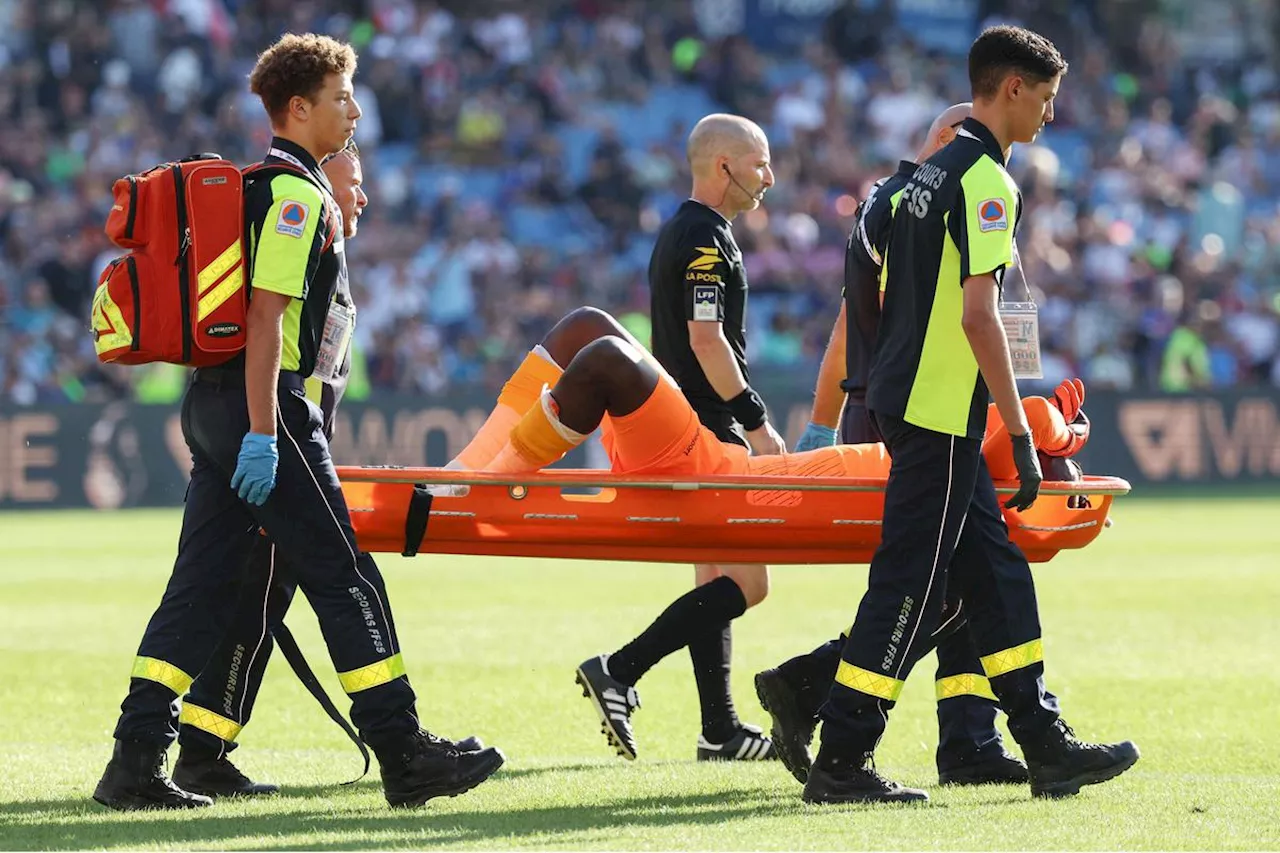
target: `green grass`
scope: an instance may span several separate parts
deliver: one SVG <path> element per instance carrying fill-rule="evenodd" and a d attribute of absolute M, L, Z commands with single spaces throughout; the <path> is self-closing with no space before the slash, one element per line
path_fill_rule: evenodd
<path fill-rule="evenodd" d="M 285 795 L 261 802 L 223 802 L 194 814 L 115 814 L 88 799 L 111 749 L 111 734 L 138 638 L 167 578 L 179 522 L 176 512 L 0 514 L 0 759 L 0 849 L 313 849 L 386 848 L 789 849 L 1275 849 L 1280 846 L 1280 644 L 1277 498 L 1209 502 L 1120 500 L 1114 527 L 1085 552 L 1067 553 L 1037 569 L 1049 682 L 1082 737 L 1136 739 L 1144 757 L 1129 774 L 1065 802 L 1032 801 L 1026 788 L 938 789 L 932 760 L 936 738 L 930 658 L 910 681 L 878 753 L 878 767 L 902 781 L 930 787 L 933 800 L 926 808 L 806 807 L 795 783 L 778 765 L 701 765 L 692 760 L 699 719 L 688 657 L 683 651 L 663 662 L 639 685 L 645 703 L 635 719 L 642 757 L 632 764 L 613 757 L 573 682 L 573 668 L 587 655 L 613 649 L 645 625 L 693 580 L 687 567 L 469 558 L 382 558 L 425 725 L 451 737 L 475 732 L 505 750 L 509 763 L 492 780 L 464 797 L 435 801 L 412 813 L 387 810 L 374 777 L 347 789 L 337 784 L 360 769 L 356 753 L 277 658 L 271 664 L 254 721 L 243 732 L 236 759 L 248 773 L 282 783 Z M 771 599 L 736 623 L 734 690 L 743 718 L 765 724 L 750 684 L 753 672 L 815 645 L 850 622 L 865 584 L 865 567 L 776 568 Z M 333 695 L 339 694 L 312 616 L 300 598 L 289 621 Z"/>

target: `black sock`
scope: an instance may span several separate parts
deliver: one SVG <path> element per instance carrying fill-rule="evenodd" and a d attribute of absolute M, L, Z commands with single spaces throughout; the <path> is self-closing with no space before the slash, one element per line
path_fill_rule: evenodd
<path fill-rule="evenodd" d="M 687 593 L 669 605 L 657 619 L 637 637 L 608 658 L 607 666 L 611 676 L 627 685 L 634 685 L 643 675 L 663 658 L 695 640 L 712 626 L 723 625 L 746 611 L 746 600 L 736 582 L 730 578 L 722 576 Z"/>
<path fill-rule="evenodd" d="M 816 716 L 829 691 L 839 665 L 845 641 L 843 636 L 829 641 L 811 652 L 788 660 L 777 667 L 778 671 L 795 690 L 798 704 L 805 710 Z"/>
<path fill-rule="evenodd" d="M 700 634 L 688 646 L 693 665 L 701 709 L 703 737 L 711 743 L 722 744 L 731 739 L 741 726 L 731 695 L 730 682 L 730 664 L 732 645 L 731 623 L 726 622 L 718 628 Z"/>

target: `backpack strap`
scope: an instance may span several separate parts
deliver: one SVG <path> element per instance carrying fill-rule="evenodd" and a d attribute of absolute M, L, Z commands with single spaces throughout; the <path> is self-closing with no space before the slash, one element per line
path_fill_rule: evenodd
<path fill-rule="evenodd" d="M 269 179 L 280 174 L 293 174 L 306 180 L 320 190 L 326 202 L 322 214 L 327 233 L 326 241 L 321 252 L 328 250 L 334 242 L 336 233 L 335 228 L 341 227 L 341 223 L 334 223 L 334 209 L 337 203 L 331 204 L 331 192 L 318 182 L 309 171 L 288 162 L 265 163 L 260 161 L 243 168 L 241 172 L 244 181 Z"/>
<path fill-rule="evenodd" d="M 276 643 L 281 652 L 302 683 L 317 701 L 329 717 L 342 729 L 358 748 L 364 760 L 364 770 L 358 778 L 340 784 L 351 785 L 363 778 L 370 770 L 371 762 L 369 750 L 351 725 L 336 707 L 313 672 L 288 628 L 281 621 L 275 624 L 271 630 Z"/>

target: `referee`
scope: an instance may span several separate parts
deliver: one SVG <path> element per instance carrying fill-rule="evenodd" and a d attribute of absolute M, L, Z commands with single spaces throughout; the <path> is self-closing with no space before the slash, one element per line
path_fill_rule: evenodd
<path fill-rule="evenodd" d="M 176 734 L 177 701 L 208 663 L 233 614 L 240 577 L 227 568 L 244 566 L 261 527 L 293 570 L 316 615 L 341 683 L 352 699 L 352 719 L 379 760 L 386 799 L 393 806 L 419 805 L 432 797 L 462 793 L 483 781 L 503 764 L 503 755 L 494 749 L 466 753 L 420 728 L 382 577 L 370 555 L 359 551 L 324 433 L 321 409 L 306 397 L 305 378 L 330 379 L 355 318 L 334 298 L 346 273 L 342 222 L 319 160 L 347 146 L 361 112 L 352 92 L 356 58 L 351 47 L 324 36 L 287 34 L 260 56 L 249 80 L 268 112 L 274 133 L 266 162 L 282 161 L 301 169 L 250 182 L 245 195 L 250 292 L 246 351 L 221 367 L 197 369 L 182 403 L 182 427 L 194 460 L 177 557 L 166 592 L 144 633 L 116 730 L 114 753 L 94 793 L 94 800 L 118 810 L 207 806 L 211 799 L 182 790 L 163 772 L 164 753 Z"/>
<path fill-rule="evenodd" d="M 918 164 L 951 143 L 972 105 L 964 102 L 947 108 L 934 120 L 914 161 L 901 161 L 896 172 L 878 181 L 855 213 L 855 224 L 847 241 L 842 304 L 820 367 L 811 419 L 795 449 L 796 453 L 836 444 L 836 423 L 841 444 L 875 443 L 881 440 L 866 407 L 866 386 L 881 313 L 881 273 L 894 211 Z M 939 735 L 936 759 L 941 784 L 964 785 L 1026 782 L 1026 765 L 1006 751 L 996 723 L 998 708 L 967 630 L 953 630 L 939 637 L 936 646 L 938 662 L 935 686 Z M 837 670 L 845 639 L 839 636 L 815 650 L 757 674 L 754 682 L 762 705 L 772 715 L 772 739 L 783 763 L 803 784 L 811 762 L 808 750 L 822 701 Z M 958 602 L 948 601 L 945 613 L 958 616 L 953 625 L 964 622 Z"/>
<path fill-rule="evenodd" d="M 785 444 L 769 421 L 764 403 L 751 386 L 745 354 L 745 317 L 749 283 L 730 223 L 740 213 L 756 209 L 774 181 L 767 137 L 758 125 L 737 115 L 713 114 L 700 119 L 691 132 L 686 148 L 693 179 L 691 196 L 660 230 L 649 264 L 653 355 L 680 386 L 702 423 L 722 441 L 748 446 L 755 455 L 785 453 Z M 762 565 L 697 565 L 695 589 L 675 600 L 646 630 L 616 652 L 588 659 L 579 667 L 579 679 L 592 685 L 587 695 L 595 702 L 610 741 L 628 760 L 637 757 L 630 715 L 640 704 L 633 685 L 658 661 L 683 647 L 689 647 L 701 706 L 702 730 L 697 743 L 698 760 L 751 760 L 776 758 L 772 743 L 760 728 L 739 721 L 730 693 L 731 621 L 767 597 L 769 569 Z"/>
<path fill-rule="evenodd" d="M 1013 142 L 1031 142 L 1053 117 L 1053 102 L 1067 65 L 1049 40 L 1022 28 L 996 27 L 982 32 L 968 54 L 973 108 L 951 144 L 916 168 L 895 211 L 886 261 L 885 303 L 868 383 L 867 406 L 893 460 L 885 494 L 881 543 L 871 563 L 868 585 L 825 706 L 820 748 L 802 795 L 810 803 L 926 800 L 927 794 L 881 777 L 871 758 L 911 666 L 923 655 L 941 618 L 944 597 L 951 588 L 964 600 L 981 663 L 1027 760 L 1033 796 L 1066 796 L 1120 774 L 1138 759 L 1134 744 L 1098 745 L 1081 743 L 1060 717 L 1056 698 L 1045 689 L 1036 597 L 1030 569 L 1020 550 L 1009 541 L 994 486 L 981 453 L 989 391 L 1010 432 L 1022 488 L 1006 505 L 1023 510 L 1034 502 L 1042 478 L 1018 394 L 998 306 L 1003 271 L 1011 262 L 1022 197 L 1004 167 Z"/>

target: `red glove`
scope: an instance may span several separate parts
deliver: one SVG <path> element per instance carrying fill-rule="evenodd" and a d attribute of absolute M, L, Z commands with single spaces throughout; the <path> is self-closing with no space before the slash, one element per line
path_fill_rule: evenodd
<path fill-rule="evenodd" d="M 1082 408 L 1085 392 L 1082 380 L 1081 379 L 1064 380 L 1057 388 L 1051 401 L 1062 413 L 1071 437 L 1065 445 L 1045 452 L 1050 455 L 1062 457 L 1071 457 L 1080 451 L 1087 443 L 1090 433 L 1090 423 Z"/>
<path fill-rule="evenodd" d="M 1072 380 L 1064 380 L 1055 391 L 1052 401 L 1063 415 L 1065 421 L 1069 424 L 1074 421 L 1083 404 L 1085 394 L 1083 381 L 1077 378 Z"/>

